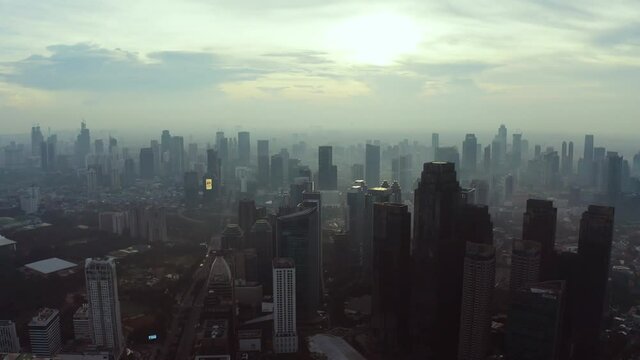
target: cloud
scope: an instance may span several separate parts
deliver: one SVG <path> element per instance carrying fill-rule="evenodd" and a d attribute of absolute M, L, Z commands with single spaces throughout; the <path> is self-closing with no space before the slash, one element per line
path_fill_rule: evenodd
<path fill-rule="evenodd" d="M 326 58 L 327 54 L 326 52 L 312 51 L 293 51 L 289 52 L 277 52 L 262 54 L 266 57 L 277 58 L 284 58 L 295 62 L 299 64 L 329 64 L 334 62 Z"/>
<path fill-rule="evenodd" d="M 2 77 L 7 82 L 29 87 L 50 90 L 128 91 L 162 91 L 185 90 L 208 87 L 225 81 L 254 78 L 262 72 L 255 69 L 227 66 L 218 58 L 210 53 L 198 52 L 167 51 L 151 53 L 145 58 L 136 53 L 118 49 L 112 50 L 89 44 L 84 43 L 73 45 L 54 45 L 47 48 L 50 53 L 48 56 L 34 55 L 22 60 L 6 64 L 11 70 Z"/>
<path fill-rule="evenodd" d="M 606 47 L 614 47 L 620 45 L 625 45 L 640 46 L 640 23 L 635 23 L 612 29 L 603 32 L 597 35 L 594 40 L 595 44 Z"/>

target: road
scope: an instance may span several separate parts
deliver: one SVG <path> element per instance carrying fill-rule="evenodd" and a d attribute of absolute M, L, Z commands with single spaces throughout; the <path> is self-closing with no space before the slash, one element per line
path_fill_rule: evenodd
<path fill-rule="evenodd" d="M 172 323 L 167 333 L 163 348 L 158 357 L 159 360 L 188 359 L 190 354 L 195 336 L 195 327 L 198 322 L 202 308 L 209 273 L 214 257 L 208 255 L 214 242 L 212 240 L 207 249 L 207 257 L 203 260 L 202 265 L 194 273 L 190 286 L 186 291 L 182 293 L 182 297 L 178 303 L 174 307 L 174 311 Z"/>

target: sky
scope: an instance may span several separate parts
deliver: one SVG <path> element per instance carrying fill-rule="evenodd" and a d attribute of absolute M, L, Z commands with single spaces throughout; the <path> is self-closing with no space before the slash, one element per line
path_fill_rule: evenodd
<path fill-rule="evenodd" d="M 636 134 L 640 131 L 640 6 L 636 0 L 603 1 L 599 0 L 397 0 L 393 1 L 313 0 L 155 0 L 121 1 L 52 0 L 42 1 L 0 0 L 0 133 L 24 133 L 35 123 L 55 129 L 76 129 L 84 118 L 92 129 L 154 130 L 165 128 L 188 131 L 236 126 L 243 128 L 337 129 L 412 132 L 441 131 L 486 131 L 504 124 L 524 132 Z"/>

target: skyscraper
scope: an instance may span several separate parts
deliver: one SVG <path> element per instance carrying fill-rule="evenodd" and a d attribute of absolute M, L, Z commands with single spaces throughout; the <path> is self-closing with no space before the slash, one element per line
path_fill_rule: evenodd
<path fill-rule="evenodd" d="M 171 138 L 170 159 L 171 172 L 174 177 L 182 179 L 184 171 L 184 140 L 182 136 L 174 136 Z"/>
<path fill-rule="evenodd" d="M 580 225 L 578 248 L 579 277 L 576 286 L 576 292 L 578 300 L 575 304 L 572 333 L 575 359 L 598 359 L 601 353 L 600 335 L 603 328 L 603 320 L 606 303 L 606 297 L 609 272 L 614 220 L 614 208 L 609 207 L 590 205 L 587 211 L 583 213 Z"/>
<path fill-rule="evenodd" d="M 412 253 L 415 265 L 413 294 L 415 317 L 414 331 L 416 343 L 427 348 L 435 359 L 455 359 L 458 348 L 459 322 L 451 319 L 460 319 L 460 311 L 463 267 L 465 248 L 464 239 L 456 238 L 455 231 L 460 199 L 460 189 L 456 176 L 455 168 L 453 163 L 433 162 L 424 164 L 422 174 L 414 194 L 414 234 L 412 246 Z"/>
<path fill-rule="evenodd" d="M 552 281 L 530 284 L 516 291 L 513 295 L 508 315 L 506 338 L 506 351 L 507 359 L 552 360 L 560 360 L 560 348 L 562 341 L 562 326 L 565 310 L 565 281 Z"/>
<path fill-rule="evenodd" d="M 584 146 L 584 152 L 582 160 L 582 171 L 581 178 L 584 185 L 593 185 L 594 167 L 594 135 L 585 135 Z"/>
<path fill-rule="evenodd" d="M 434 160 L 438 159 L 438 150 L 440 146 L 439 145 L 439 134 L 437 133 L 432 133 L 431 143 L 432 147 L 433 158 Z"/>
<path fill-rule="evenodd" d="M 140 175 L 141 179 L 152 179 L 155 173 L 154 168 L 154 162 L 155 164 L 153 149 L 151 148 L 141 148 L 139 157 Z"/>
<path fill-rule="evenodd" d="M 269 140 L 257 140 L 257 156 L 258 171 L 257 176 L 258 184 L 262 187 L 268 187 L 270 178 L 270 169 Z"/>
<path fill-rule="evenodd" d="M 622 191 L 622 178 L 623 158 L 616 152 L 608 152 L 606 160 L 606 180 L 608 201 L 610 206 L 616 206 L 621 197 Z"/>
<path fill-rule="evenodd" d="M 80 133 L 77 137 L 77 140 L 75 144 L 76 165 L 79 167 L 83 167 L 86 166 L 86 157 L 90 152 L 90 130 L 86 127 L 86 123 L 83 121 L 81 124 L 81 128 Z"/>
<path fill-rule="evenodd" d="M 536 242 L 540 244 L 540 280 L 545 281 L 553 279 L 555 259 L 555 243 L 557 215 L 557 210 L 553 205 L 552 201 L 533 199 L 528 199 L 526 211 L 523 216 L 523 232 L 522 239 Z"/>
<path fill-rule="evenodd" d="M 16 353 L 20 352 L 20 347 L 19 338 L 17 334 L 15 323 L 11 321 L 7 320 L 0 320 L 0 353 Z"/>
<path fill-rule="evenodd" d="M 125 347 L 123 336 L 120 309 L 120 304 L 118 294 L 118 284 L 116 272 L 116 265 L 113 258 L 90 258 L 85 260 L 85 267 L 86 287 L 91 321 L 93 344 L 99 348 L 110 351 L 117 360 Z"/>
<path fill-rule="evenodd" d="M 274 307 L 273 311 L 274 319 L 274 337 L 273 341 L 275 353 L 296 353 L 298 349 L 297 324 L 296 310 L 297 306 L 296 302 L 297 294 L 296 288 L 297 284 L 296 275 L 296 267 L 292 258 L 277 258 L 273 260 L 273 291 Z"/>
<path fill-rule="evenodd" d="M 275 154 L 271 156 L 270 181 L 272 190 L 276 190 L 283 187 L 284 179 L 284 166 L 283 159 L 281 154 Z"/>
<path fill-rule="evenodd" d="M 467 134 L 463 143 L 462 164 L 461 171 L 467 176 L 473 176 L 476 170 L 477 158 L 477 140 L 475 134 Z"/>
<path fill-rule="evenodd" d="M 410 319 L 411 277 L 410 241 L 411 235 L 411 216 L 406 205 L 387 203 L 375 203 L 374 208 L 373 254 L 372 309 L 372 326 L 374 335 L 382 353 L 385 358 L 394 358 L 403 356 L 410 351 L 411 335 Z"/>
<path fill-rule="evenodd" d="M 273 246 L 272 227 L 268 221 L 264 219 L 258 219 L 251 228 L 249 236 L 250 242 L 250 246 L 256 249 L 258 265 L 258 277 L 260 282 L 263 286 L 265 294 L 272 294 L 272 270 L 271 268 L 274 251 Z"/>
<path fill-rule="evenodd" d="M 466 242 L 466 247 L 463 266 L 464 274 L 462 281 L 462 290 L 458 352 L 458 359 L 484 359 L 488 351 L 491 320 L 491 306 L 492 296 L 495 280 L 495 251 L 493 247 L 493 227 L 487 206 L 481 205 L 465 204 L 460 206 L 457 216 L 455 236 L 458 241 Z"/>
<path fill-rule="evenodd" d="M 249 166 L 250 162 L 250 133 L 246 131 L 238 132 L 238 160 L 239 158 L 238 164 L 242 166 Z"/>
<path fill-rule="evenodd" d="M 512 168 L 515 169 L 519 168 L 521 166 L 523 155 L 523 148 L 522 133 L 514 133 L 512 136 L 512 142 L 513 140 L 512 147 Z"/>
<path fill-rule="evenodd" d="M 222 250 L 235 249 L 243 249 L 244 245 L 244 235 L 243 231 L 238 224 L 227 224 L 224 230 L 221 235 Z"/>
<path fill-rule="evenodd" d="M 540 275 L 540 254 L 541 244 L 535 241 L 519 240 L 514 240 L 512 249 L 511 262 L 510 289 L 512 295 L 527 284 L 538 282 Z"/>
<path fill-rule="evenodd" d="M 34 156 L 39 156 L 40 154 L 41 145 L 44 140 L 44 137 L 41 131 L 40 126 L 34 126 L 31 130 L 31 155 Z"/>
<path fill-rule="evenodd" d="M 573 174 L 574 160 L 574 144 L 571 140 L 568 145 L 567 164 L 567 175 L 571 175 Z"/>
<path fill-rule="evenodd" d="M 42 308 L 38 313 L 28 324 L 31 347 L 31 352 L 35 355 L 46 357 L 51 357 L 57 354 L 62 347 L 61 330 L 59 311 L 54 309 L 46 308 Z"/>
<path fill-rule="evenodd" d="M 365 182 L 371 186 L 375 186 L 380 184 L 380 147 L 376 145 L 366 144 L 365 151 Z"/>
<path fill-rule="evenodd" d="M 277 233 L 277 249 L 276 256 L 292 258 L 296 265 L 296 293 L 298 314 L 305 319 L 314 319 L 320 306 L 322 275 L 321 248 L 319 226 L 318 206 L 303 209 L 294 213 L 278 217 L 276 229 Z"/>
<path fill-rule="evenodd" d="M 467 240 L 465 257 L 460 324 L 460 331 L 458 359 L 471 360 L 484 360 L 488 354 L 490 348 L 492 295 L 495 285 L 495 250 L 492 244 L 478 243 Z"/>
<path fill-rule="evenodd" d="M 188 171 L 184 173 L 184 179 L 183 183 L 185 202 L 185 206 L 189 209 L 194 209 L 198 207 L 199 201 L 199 196 L 200 180 L 198 177 L 198 173 L 194 171 Z"/>
<path fill-rule="evenodd" d="M 319 146 L 318 159 L 319 163 L 318 174 L 318 190 L 337 190 L 337 166 L 333 165 L 332 148 L 331 146 Z"/>
<path fill-rule="evenodd" d="M 240 199 L 238 205 L 238 224 L 245 234 L 248 234 L 257 219 L 257 211 L 254 200 L 246 199 Z"/>

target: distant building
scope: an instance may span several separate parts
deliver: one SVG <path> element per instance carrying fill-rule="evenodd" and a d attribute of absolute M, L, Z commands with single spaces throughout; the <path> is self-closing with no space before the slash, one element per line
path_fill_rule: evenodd
<path fill-rule="evenodd" d="M 244 242 L 244 233 L 238 224 L 227 224 L 221 236 L 222 249 L 242 249 Z"/>
<path fill-rule="evenodd" d="M 98 218 L 99 230 L 108 232 L 113 234 L 122 235 L 124 232 L 127 225 L 127 214 L 124 212 L 100 212 Z"/>
<path fill-rule="evenodd" d="M 139 157 L 140 177 L 143 179 L 151 179 L 154 177 L 156 169 L 155 168 L 155 163 L 154 152 L 153 148 L 141 148 Z"/>
<path fill-rule="evenodd" d="M 367 184 L 380 184 L 380 147 L 376 145 L 366 144 L 365 149 L 365 177 L 364 179 Z"/>
<path fill-rule="evenodd" d="M 257 140 L 257 162 L 258 168 L 257 177 L 258 183 L 260 187 L 268 187 L 270 178 L 270 165 L 269 140 Z"/>
<path fill-rule="evenodd" d="M 92 334 L 90 314 L 90 310 L 88 304 L 84 304 L 77 309 L 73 316 L 73 323 L 74 339 L 77 341 L 88 342 L 92 342 Z"/>
<path fill-rule="evenodd" d="M 351 180 L 353 181 L 360 180 L 364 180 L 365 176 L 365 166 L 362 164 L 353 164 L 351 167 Z"/>
<path fill-rule="evenodd" d="M 51 357 L 57 354 L 62 347 L 61 330 L 59 311 L 54 309 L 44 308 L 38 311 L 38 313 L 28 324 L 31 347 L 32 353 L 39 356 Z"/>
<path fill-rule="evenodd" d="M 47 276 L 56 273 L 60 273 L 77 267 L 77 265 L 73 263 L 54 257 L 38 261 L 24 265 L 26 266 L 24 267 L 38 274 Z"/>
<path fill-rule="evenodd" d="M 93 168 L 91 168 L 87 171 L 86 175 L 87 179 L 87 191 L 90 196 L 95 195 L 97 194 L 99 189 L 98 186 L 98 175 L 97 171 Z"/>
<path fill-rule="evenodd" d="M 277 258 L 273 260 L 273 278 L 274 300 L 274 335 L 273 344 L 275 353 L 296 353 L 298 349 L 297 323 L 296 316 L 296 268 L 292 259 L 286 258 Z"/>
<path fill-rule="evenodd" d="M 258 280 L 263 285 L 265 294 L 272 294 L 272 273 L 271 264 L 273 257 L 273 241 L 272 228 L 269 222 L 264 219 L 259 219 L 253 225 L 249 234 L 249 239 L 251 246 L 255 248 L 257 252 L 258 270 Z"/>
<path fill-rule="evenodd" d="M 250 133 L 246 131 L 238 132 L 238 165 L 243 166 L 249 166 L 250 162 Z"/>
<path fill-rule="evenodd" d="M 318 190 L 337 190 L 337 166 L 333 164 L 333 148 L 330 146 L 320 146 L 318 154 L 318 165 L 319 163 L 318 172 Z"/>
<path fill-rule="evenodd" d="M 39 207 L 40 197 L 40 191 L 39 187 L 32 186 L 21 192 L 20 197 L 20 206 L 21 210 L 28 214 L 32 214 L 37 212 Z"/>
<path fill-rule="evenodd" d="M 0 354 L 5 353 L 16 353 L 20 352 L 20 345 L 19 338 L 16 331 L 16 327 L 14 322 L 7 320 L 0 320 Z"/>
<path fill-rule="evenodd" d="M 122 329 L 120 306 L 118 294 L 118 284 L 116 272 L 116 265 L 113 258 L 101 259 L 103 258 L 90 258 L 85 260 L 85 272 L 87 296 L 90 314 L 93 344 L 102 350 L 108 350 L 113 354 L 114 358 L 118 359 L 125 347 Z"/>

